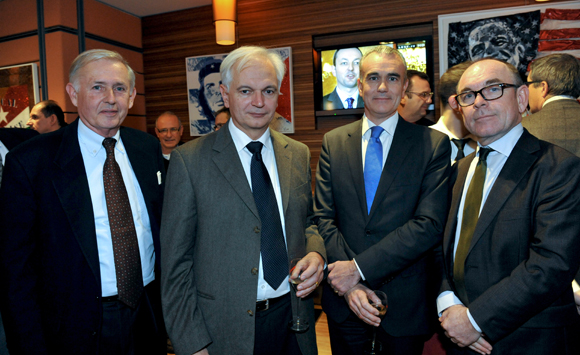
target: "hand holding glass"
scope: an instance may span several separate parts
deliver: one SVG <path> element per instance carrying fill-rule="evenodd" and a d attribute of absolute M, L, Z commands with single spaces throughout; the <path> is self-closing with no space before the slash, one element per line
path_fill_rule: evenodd
<path fill-rule="evenodd" d="M 302 300 L 300 297 L 297 301 L 296 313 L 293 317 L 293 319 L 289 325 L 291 330 L 295 332 L 300 333 L 307 331 L 309 328 L 308 320 L 300 318 L 300 304 Z M 297 292 L 296 286 L 301 283 L 305 280 L 300 279 L 301 271 L 298 276 L 293 278 L 293 274 L 297 265 L 301 258 L 291 259 L 290 266 L 289 276 L 289 281 L 295 293 Z"/>
<path fill-rule="evenodd" d="M 381 320 L 385 317 L 388 307 L 387 297 L 385 293 L 381 291 L 372 291 L 367 293 L 369 304 L 380 312 L 378 316 Z M 365 345 L 364 353 L 370 355 L 377 355 L 381 353 L 382 349 L 382 344 L 376 340 L 376 334 L 377 328 L 373 326 L 372 331 L 372 338 Z"/>

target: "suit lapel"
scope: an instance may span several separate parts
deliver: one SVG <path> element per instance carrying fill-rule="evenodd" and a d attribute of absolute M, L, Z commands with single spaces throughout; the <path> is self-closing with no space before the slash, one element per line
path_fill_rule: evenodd
<path fill-rule="evenodd" d="M 490 192 L 482 210 L 471 241 L 470 252 L 484 233 L 521 180 L 528 172 L 537 159 L 537 155 L 532 154 L 540 149 L 538 140 L 526 131 L 524 131 L 503 167 Z"/>
<path fill-rule="evenodd" d="M 287 141 L 283 135 L 273 130 L 270 130 L 276 162 L 281 191 L 284 215 L 286 215 L 290 192 L 290 187 L 292 179 L 292 152 Z"/>
<path fill-rule="evenodd" d="M 408 123 L 400 116 L 397 125 L 386 162 L 383 168 L 369 217 L 372 218 L 376 211 L 378 201 L 382 201 L 384 198 L 400 168 L 405 162 L 406 157 L 415 142 L 411 138 L 411 132 L 409 128 L 413 125 Z M 414 162 L 408 162 L 412 164 Z"/>
<path fill-rule="evenodd" d="M 75 122 L 63 129 L 64 130 L 62 142 L 53 163 L 61 169 L 61 175 L 54 178 L 52 182 L 60 201 L 69 221 L 72 230 L 89 265 L 100 286 L 100 271 L 92 202 L 89 189 L 87 177 L 78 139 L 78 118 Z"/>
<path fill-rule="evenodd" d="M 345 144 L 346 155 L 348 160 L 348 164 L 354 186 L 361 210 L 366 219 L 367 217 L 368 219 L 366 201 L 366 196 L 364 182 L 364 175 L 362 159 L 362 146 L 361 142 L 362 136 L 362 119 L 352 126 L 352 130 L 347 133 Z"/>
<path fill-rule="evenodd" d="M 216 138 L 213 147 L 214 155 L 212 159 L 223 175 L 242 200 L 258 219 L 259 215 L 253 196 L 237 151 L 229 130 L 228 125 L 224 125 L 216 134 Z"/>

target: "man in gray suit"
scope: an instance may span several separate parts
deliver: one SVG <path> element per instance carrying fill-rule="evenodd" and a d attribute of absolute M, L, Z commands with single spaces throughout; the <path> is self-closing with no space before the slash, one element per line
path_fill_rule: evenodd
<path fill-rule="evenodd" d="M 173 151 L 167 179 L 167 201 L 182 201 L 164 204 L 162 227 L 162 298 L 168 332 L 177 354 L 296 354 L 311 355 L 317 353 L 315 336 L 313 300 L 307 297 L 321 282 L 326 257 L 323 241 L 312 221 L 312 204 L 310 154 L 306 146 L 268 128 L 274 115 L 285 66 L 278 55 L 260 47 L 241 47 L 230 53 L 221 65 L 221 92 L 225 106 L 229 107 L 232 118 L 219 131 L 184 145 Z M 293 333 L 287 328 L 294 315 L 309 321 L 310 327 L 305 333 Z M 295 295 L 288 282 L 289 259 L 302 258 L 290 277 L 303 279 Z M 270 207 L 265 208 L 264 195 L 269 195 Z M 271 277 L 273 273 L 282 276 L 273 281 Z M 278 258 L 271 258 L 275 251 Z"/>
<path fill-rule="evenodd" d="M 537 60 L 532 63 L 528 81 L 530 95 L 529 102 L 530 109 L 533 114 L 523 119 L 523 126 L 532 134 L 539 138 L 560 146 L 580 157 L 580 105 L 576 99 L 580 96 L 580 61 L 571 55 L 565 54 L 552 54 Z"/>

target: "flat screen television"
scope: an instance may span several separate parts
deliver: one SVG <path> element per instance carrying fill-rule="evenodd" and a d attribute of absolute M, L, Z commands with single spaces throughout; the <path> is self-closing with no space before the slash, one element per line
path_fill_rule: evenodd
<path fill-rule="evenodd" d="M 399 50 L 406 60 L 408 69 L 414 69 L 427 73 L 433 84 L 433 48 L 431 35 L 361 43 L 342 44 L 338 45 L 314 48 L 315 88 L 315 100 L 316 116 L 351 115 L 358 115 L 364 113 L 364 104 L 358 96 L 358 88 L 356 83 L 359 73 L 358 65 L 362 56 L 377 45 L 386 45 Z"/>

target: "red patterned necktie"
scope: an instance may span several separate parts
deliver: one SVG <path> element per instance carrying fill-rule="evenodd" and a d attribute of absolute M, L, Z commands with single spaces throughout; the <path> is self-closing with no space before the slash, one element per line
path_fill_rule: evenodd
<path fill-rule="evenodd" d="M 105 138 L 102 144 L 106 150 L 107 157 L 103 169 L 103 177 L 107 209 L 113 245 L 114 258 L 116 273 L 118 296 L 119 300 L 132 308 L 137 308 L 143 289 L 143 282 L 138 242 L 128 196 L 120 169 L 115 159 L 114 148 L 117 140 L 111 138 Z"/>

